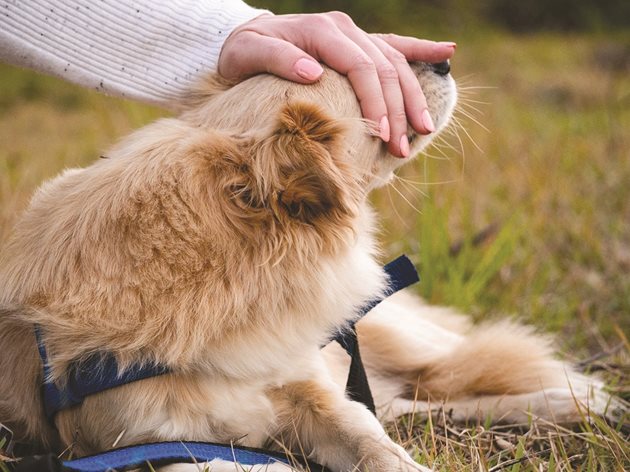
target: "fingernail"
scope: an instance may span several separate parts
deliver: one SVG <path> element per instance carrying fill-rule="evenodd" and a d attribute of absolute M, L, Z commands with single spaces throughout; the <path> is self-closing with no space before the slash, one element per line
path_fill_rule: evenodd
<path fill-rule="evenodd" d="M 406 135 L 403 135 L 400 140 L 400 150 L 403 158 L 404 157 L 408 157 L 410 152 L 409 143 L 408 139 Z"/>
<path fill-rule="evenodd" d="M 380 121 L 379 126 L 380 135 L 381 139 L 385 142 L 389 142 L 390 138 L 390 128 L 389 121 L 387 117 L 388 116 L 383 116 Z"/>
<path fill-rule="evenodd" d="M 439 42 L 438 44 L 446 47 L 450 47 L 454 49 L 458 48 L 457 47 L 457 44 L 453 42 Z"/>
<path fill-rule="evenodd" d="M 422 113 L 422 122 L 426 130 L 430 133 L 434 132 L 435 130 L 435 126 L 431 117 L 428 110 L 426 108 Z"/>
<path fill-rule="evenodd" d="M 317 62 L 307 58 L 302 58 L 295 62 L 294 68 L 295 72 L 301 77 L 307 80 L 315 80 L 319 78 L 323 73 L 323 69 L 321 65 Z"/>

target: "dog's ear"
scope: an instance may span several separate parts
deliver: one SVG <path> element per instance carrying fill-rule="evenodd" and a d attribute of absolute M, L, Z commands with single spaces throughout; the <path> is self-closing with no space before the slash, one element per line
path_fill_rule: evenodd
<path fill-rule="evenodd" d="M 344 159 L 343 135 L 345 130 L 339 122 L 329 117 L 316 105 L 305 103 L 290 103 L 281 112 L 271 132 L 254 150 L 251 163 L 255 180 L 261 193 L 262 201 L 266 201 L 279 219 L 289 218 L 306 223 L 313 223 L 319 218 L 341 217 L 353 213 L 353 190 L 356 186 L 351 169 Z"/>

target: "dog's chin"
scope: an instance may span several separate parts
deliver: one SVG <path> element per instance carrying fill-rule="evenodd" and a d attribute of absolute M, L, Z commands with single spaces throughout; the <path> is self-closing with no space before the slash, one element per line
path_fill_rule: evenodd
<path fill-rule="evenodd" d="M 436 130 L 428 135 L 421 135 L 410 128 L 408 136 L 410 144 L 410 153 L 408 158 L 401 158 L 393 155 L 387 151 L 387 144 L 381 146 L 382 154 L 378 159 L 377 166 L 378 170 L 377 172 L 378 178 L 373 179 L 369 186 L 369 190 L 382 187 L 390 183 L 393 179 L 396 170 L 414 160 L 428 148 L 429 148 L 437 137 L 450 125 L 452 116 L 457 102 L 457 91 L 454 80 L 449 76 L 445 78 L 448 84 L 445 92 L 440 95 L 438 100 L 440 103 L 432 107 L 431 113 L 435 124 Z"/>
<path fill-rule="evenodd" d="M 379 188 L 388 185 L 394 179 L 396 171 L 403 166 L 413 161 L 428 148 L 429 148 L 434 139 L 449 123 L 448 119 L 444 119 L 442 123 L 438 124 L 436 132 L 424 136 L 412 134 L 413 139 L 410 139 L 412 145 L 409 157 L 405 158 L 397 157 L 385 151 L 383 156 L 379 159 L 378 170 L 378 178 L 376 178 L 370 183 L 369 190 Z"/>

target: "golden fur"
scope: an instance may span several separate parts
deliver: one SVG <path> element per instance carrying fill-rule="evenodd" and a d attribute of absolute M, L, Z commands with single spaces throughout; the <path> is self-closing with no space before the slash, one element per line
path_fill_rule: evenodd
<path fill-rule="evenodd" d="M 351 319 L 358 308 L 384 288 L 385 279 L 378 263 L 373 233 L 375 225 L 366 197 L 370 189 L 385 183 L 403 161 L 388 154 L 371 125 L 360 118 L 360 108 L 346 79 L 329 70 L 317 86 L 302 86 L 268 76 L 258 76 L 229 88 L 214 78 L 187 98 L 188 110 L 178 119 L 163 119 L 131 135 L 89 168 L 68 170 L 39 189 L 3 251 L 0 269 L 0 421 L 15 429 L 19 439 L 81 455 L 145 441 L 196 439 L 260 447 L 278 440 L 339 472 L 359 467 L 373 471 L 420 469 L 402 449 L 391 441 L 368 409 L 343 397 L 345 358 L 333 344 L 320 352 L 331 332 Z M 503 324 L 472 329 L 459 315 L 427 306 L 403 293 L 383 303 L 359 323 L 360 342 L 380 415 L 384 419 L 446 401 L 462 419 L 480 410 L 519 419 L 527 412 L 549 417 L 548 395 L 559 399 L 555 408 L 567 422 L 580 418 L 567 379 L 576 380 L 579 401 L 606 404 L 599 387 L 552 359 L 548 344 L 529 329 Z M 122 369 L 139 362 L 167 365 L 173 372 L 93 395 L 80 406 L 56 414 L 54 430 L 45 421 L 39 391 L 44 378 L 33 335 L 33 324 L 40 324 L 49 353 L 53 380 L 63 384 L 69 363 L 99 350 L 114 353 Z M 439 129 L 447 124 L 455 102 L 455 86 L 450 76 L 439 76 L 427 65 L 415 64 L 416 71 Z M 432 137 L 414 136 L 414 153 L 426 146 Z M 185 465 L 164 469 L 187 470 Z"/>

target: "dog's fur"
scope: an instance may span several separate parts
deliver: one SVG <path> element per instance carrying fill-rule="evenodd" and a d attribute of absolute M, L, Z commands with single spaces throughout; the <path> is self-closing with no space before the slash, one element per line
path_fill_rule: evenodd
<path fill-rule="evenodd" d="M 188 110 L 178 119 L 164 119 L 133 134 L 89 168 L 70 170 L 39 188 L 3 253 L 0 271 L 0 421 L 15 429 L 20 439 L 59 449 L 71 446 L 76 456 L 145 441 L 174 440 L 212 441 L 260 447 L 281 443 L 339 472 L 358 466 L 373 471 L 418 469 L 404 450 L 392 442 L 366 407 L 344 398 L 346 356 L 333 344 L 320 352 L 329 335 L 386 285 L 374 244 L 374 217 L 365 199 L 370 189 L 383 184 L 403 161 L 388 154 L 370 124 L 360 118 L 360 107 L 346 79 L 329 70 L 316 86 L 300 86 L 264 74 L 229 88 L 214 78 L 188 98 Z M 526 327 L 503 323 L 472 328 L 466 319 L 445 309 L 429 307 L 404 292 L 382 303 L 358 324 L 361 349 L 381 418 L 386 419 L 418 409 L 427 411 L 443 402 L 456 418 L 493 414 L 496 420 L 520 421 L 531 415 L 566 421 L 578 421 L 584 404 L 603 412 L 607 401 L 599 383 L 581 376 L 552 358 L 549 344 Z M 56 414 L 54 429 L 45 421 L 40 394 L 42 371 L 33 333 L 34 324 L 40 324 L 49 353 L 53 380 L 62 383 L 69 363 L 99 350 L 114 353 L 122 369 L 139 362 L 167 365 L 173 372 L 89 396 L 82 405 Z M 456 92 L 452 77 L 437 75 L 428 64 L 415 64 L 416 71 L 438 129 L 446 127 L 455 103 Z M 431 138 L 412 134 L 414 154 L 426 146 Z"/>

